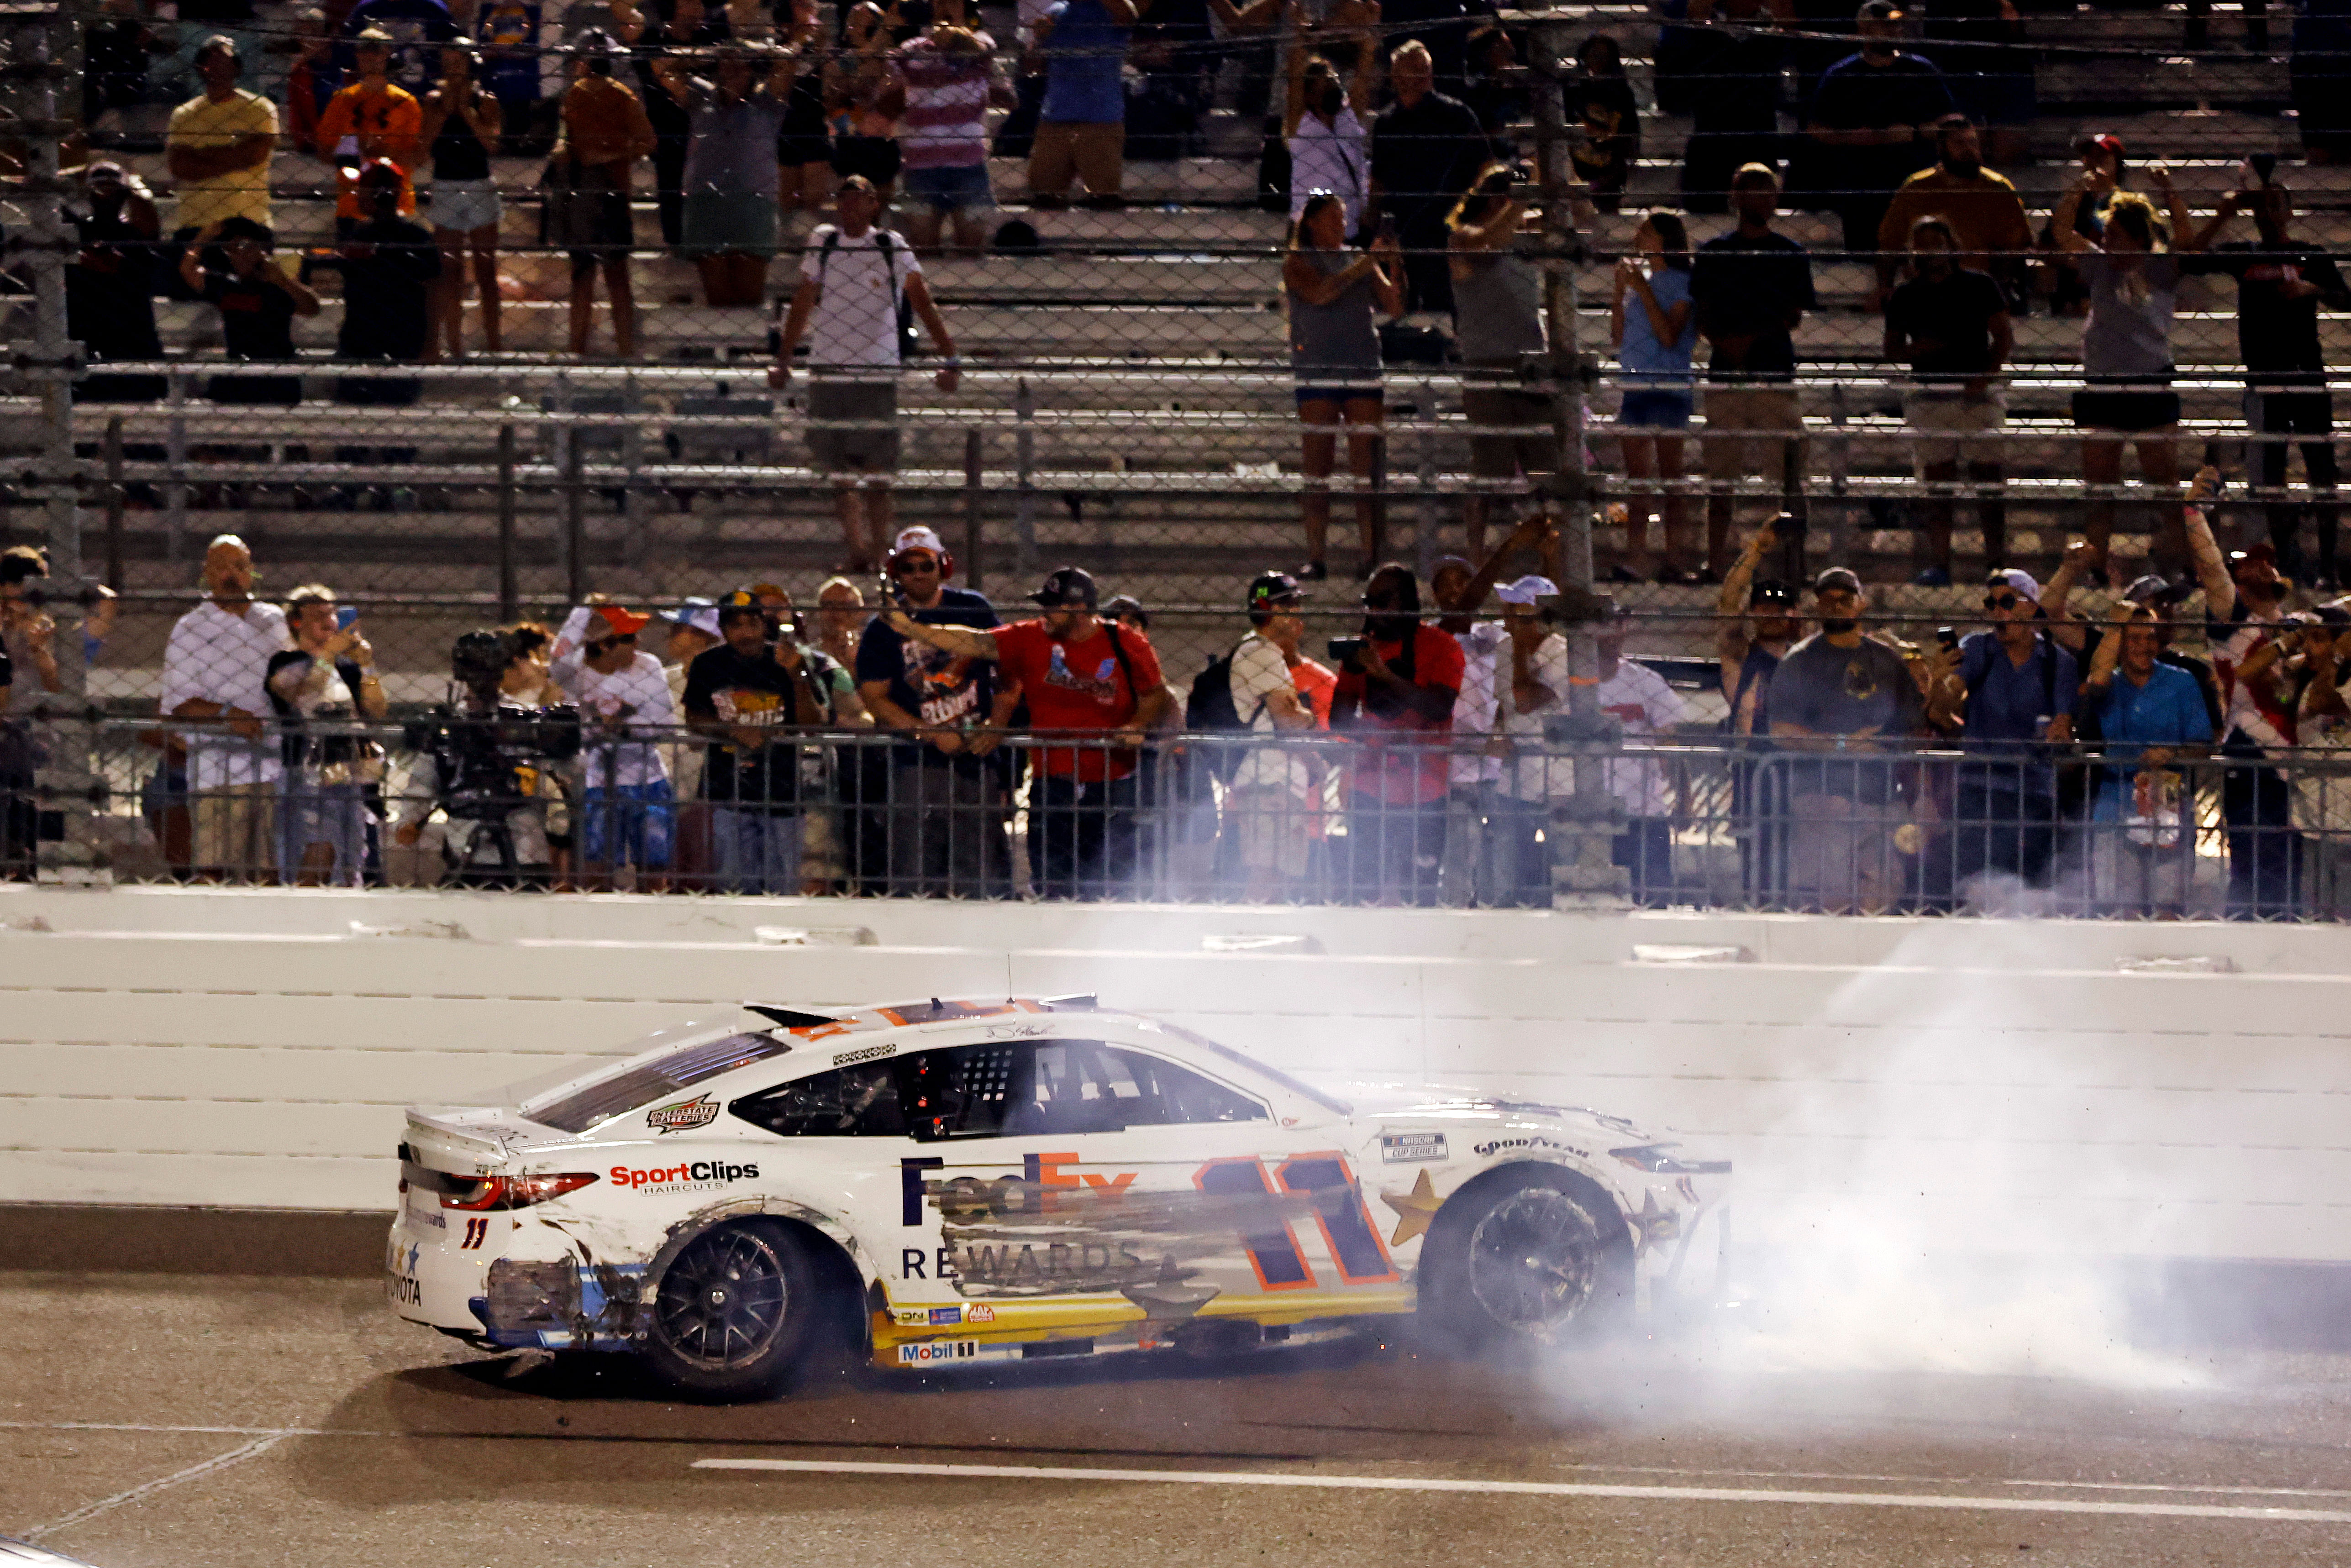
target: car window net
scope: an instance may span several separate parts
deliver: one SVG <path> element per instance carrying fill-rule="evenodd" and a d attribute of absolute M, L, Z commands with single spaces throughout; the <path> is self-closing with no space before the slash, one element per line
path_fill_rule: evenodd
<path fill-rule="evenodd" d="M 998 1135 L 1003 1128 L 1019 1048 L 1009 1044 L 988 1044 L 930 1052 L 904 1060 L 904 1090 L 912 1136 L 924 1139 Z"/>
<path fill-rule="evenodd" d="M 895 1064 L 887 1061 L 856 1064 L 791 1082 L 732 1103 L 729 1113 L 768 1131 L 782 1137 L 902 1137 L 907 1132 L 895 1082 Z"/>
<path fill-rule="evenodd" d="M 681 1089 L 734 1069 L 787 1053 L 792 1046 L 766 1033 L 737 1033 L 684 1046 L 652 1061 L 640 1063 L 564 1093 L 528 1102 L 518 1108 L 532 1122 L 577 1134 Z"/>

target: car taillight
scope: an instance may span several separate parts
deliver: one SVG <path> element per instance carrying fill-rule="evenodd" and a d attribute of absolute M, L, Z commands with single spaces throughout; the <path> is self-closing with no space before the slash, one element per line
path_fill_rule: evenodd
<path fill-rule="evenodd" d="M 475 1179 L 461 1191 L 442 1193 L 439 1200 L 443 1209 L 473 1211 L 509 1210 L 532 1206 L 570 1192 L 599 1179 L 594 1173 L 569 1173 L 561 1174 L 508 1177 L 492 1176 Z"/>

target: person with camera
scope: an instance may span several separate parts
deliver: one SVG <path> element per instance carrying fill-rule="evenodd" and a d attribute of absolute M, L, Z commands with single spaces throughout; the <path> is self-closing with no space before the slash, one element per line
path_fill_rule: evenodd
<path fill-rule="evenodd" d="M 340 609 L 332 589 L 315 583 L 296 588 L 287 601 L 286 615 L 295 645 L 269 659 L 264 681 L 281 728 L 284 771 L 280 819 L 284 826 L 284 859 L 301 886 L 359 886 L 366 865 L 370 820 L 369 787 L 383 778 L 383 747 L 351 731 L 362 720 L 381 720 L 389 705 L 374 667 L 375 652 L 357 627 L 357 611 Z"/>
<path fill-rule="evenodd" d="M 146 185 L 112 161 L 99 161 L 83 169 L 84 192 L 65 212 L 78 244 L 65 269 L 67 329 L 93 366 L 108 361 L 156 361 L 163 358 L 152 297 L 153 259 L 161 221 Z M 166 385 L 162 376 L 100 372 L 81 377 L 73 387 L 75 401 L 161 402 Z"/>
<path fill-rule="evenodd" d="M 1362 750 L 1350 770 L 1347 817 L 1352 895 L 1361 902 L 1430 904 L 1437 898 L 1444 854 L 1450 773 L 1449 735 L 1465 674 L 1465 658 L 1457 639 L 1422 620 L 1419 581 L 1409 566 L 1392 561 L 1374 570 L 1364 588 L 1363 636 L 1332 640 L 1329 651 L 1338 675 L 1331 726 L 1358 741 Z"/>
<path fill-rule="evenodd" d="M 1934 658 L 1927 703 L 1928 722 L 1941 732 L 1958 732 L 1968 758 L 1958 766 L 1949 877 L 1954 889 L 1966 898 L 1970 882 L 1991 873 L 2033 887 L 2043 886 L 2054 846 L 2057 770 L 2050 748 L 2070 742 L 2078 687 L 2076 659 L 2044 628 L 2040 587 L 2028 573 L 2011 568 L 1991 573 L 1982 603 L 1991 628 L 1947 643 Z"/>
<path fill-rule="evenodd" d="M 1008 882 L 1008 863 L 1000 827 L 1004 772 L 996 752 L 1001 730 L 1019 700 L 993 660 L 951 654 L 899 633 L 883 615 L 867 621 L 858 640 L 855 663 L 861 694 L 877 726 L 897 732 L 880 803 L 886 803 L 889 883 L 892 892 L 973 897 L 998 890 Z M 924 623 L 987 630 L 1003 624 L 990 602 L 979 593 L 946 585 L 956 562 L 937 535 L 928 527 L 910 527 L 897 535 L 888 562 L 890 582 L 881 599 Z"/>
<path fill-rule="evenodd" d="M 1300 503 L 1310 558 L 1296 575 L 1304 582 L 1325 580 L 1331 503 L 1327 484 L 1335 462 L 1339 424 L 1345 422 L 1350 469 L 1356 482 L 1355 507 L 1366 572 L 1382 551 L 1383 517 L 1379 484 L 1384 399 L 1381 350 L 1374 311 L 1394 317 L 1403 313 L 1399 247 L 1393 233 L 1384 230 L 1366 251 L 1352 253 L 1346 247 L 1347 215 L 1342 196 L 1324 189 L 1306 195 L 1292 229 L 1282 268 L 1297 406 L 1304 430 L 1301 470 L 1305 482 Z"/>
<path fill-rule="evenodd" d="M 726 595 L 716 607 L 722 643 L 697 655 L 688 670 L 684 704 L 688 728 L 711 739 L 702 785 L 710 813 L 717 878 L 722 889 L 739 893 L 788 894 L 799 892 L 804 837 L 800 777 L 801 751 L 795 733 L 831 723 L 831 659 L 801 643 L 795 623 L 771 629 L 768 611 L 753 590 L 738 589 Z"/>
<path fill-rule="evenodd" d="M 1043 616 L 983 630 L 924 623 L 893 604 L 882 618 L 898 635 L 948 655 L 999 662 L 998 678 L 1026 694 L 1032 733 L 1049 738 L 1088 737 L 1091 745 L 1030 743 L 1029 847 L 1040 896 L 1050 898 L 1106 898 L 1126 893 L 1133 877 L 1141 791 L 1136 764 L 1141 749 L 1171 703 L 1157 656 L 1147 638 L 1100 617 L 1097 587 L 1090 575 L 1073 566 L 1051 572 L 1033 598 Z"/>
<path fill-rule="evenodd" d="M 451 361 L 464 358 L 462 320 L 468 254 L 480 301 L 483 347 L 491 355 L 501 351 L 498 249 L 503 206 L 489 161 L 504 141 L 505 125 L 502 102 L 481 80 L 484 60 L 473 41 L 460 36 L 441 47 L 441 81 L 423 100 L 420 142 L 429 150 L 434 168 L 431 198 L 434 232 L 443 257 L 434 302 L 436 340 Z"/>
<path fill-rule="evenodd" d="M 672 857 L 675 801 L 660 745 L 677 726 L 677 711 L 658 659 L 639 650 L 636 637 L 649 618 L 611 602 L 590 602 L 573 610 L 558 635 L 550 668 L 555 680 L 577 701 L 587 730 L 580 840 L 587 885 L 592 888 L 634 883 L 638 890 L 661 891 Z"/>
<path fill-rule="evenodd" d="M 552 872 L 549 807 L 563 803 L 558 769 L 577 756 L 581 738 L 577 709 L 561 704 L 535 705 L 507 694 L 517 671 L 533 668 L 521 628 L 514 631 L 477 630 L 460 635 L 451 649 L 451 699 L 426 722 L 410 727 L 406 746 L 415 753 L 394 818 L 393 849 L 385 851 L 387 879 L 399 886 L 434 886 L 451 875 L 464 887 L 545 888 Z"/>
<path fill-rule="evenodd" d="M 2320 333 L 2320 310 L 2351 311 L 2351 288 L 2328 250 L 2291 236 L 2292 192 L 2274 180 L 2274 155 L 2256 154 L 2240 167 L 2239 188 L 2227 193 L 2193 246 L 2189 273 L 2230 275 L 2238 286 L 2240 355 L 2246 373 L 2247 421 L 2259 449 L 2258 475 L 2272 545 L 2283 576 L 2328 588 L 2337 585 L 2338 466 L 2333 442 L 2332 403 Z M 2315 575 L 2306 575 L 2300 540 L 2300 508 L 2284 489 L 2289 446 L 2299 444 L 2316 526 Z M 2254 219 L 2257 239 L 2211 244 L 2220 229 L 2246 212 Z"/>

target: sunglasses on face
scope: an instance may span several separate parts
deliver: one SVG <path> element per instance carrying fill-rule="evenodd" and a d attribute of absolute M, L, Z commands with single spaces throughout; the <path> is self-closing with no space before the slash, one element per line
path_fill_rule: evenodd
<path fill-rule="evenodd" d="M 2003 611 L 2012 609 L 2021 602 L 2020 597 L 2012 594 L 1989 596 L 1982 601 L 1985 608 Z"/>
<path fill-rule="evenodd" d="M 905 559 L 893 563 L 890 569 L 892 576 L 934 575 L 938 571 L 938 563 L 927 557 Z"/>
<path fill-rule="evenodd" d="M 582 650 L 591 657 L 600 657 L 614 648 L 625 645 L 633 645 L 636 639 L 633 635 L 607 639 L 587 644 Z"/>

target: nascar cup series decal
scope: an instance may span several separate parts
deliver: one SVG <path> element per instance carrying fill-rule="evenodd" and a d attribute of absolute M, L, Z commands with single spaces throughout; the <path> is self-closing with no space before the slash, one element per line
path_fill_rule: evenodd
<path fill-rule="evenodd" d="M 613 1187 L 664 1194 L 714 1190 L 737 1180 L 757 1179 L 760 1173 L 757 1164 L 738 1164 L 705 1160 L 648 1170 L 615 1166 L 609 1169 L 609 1179 Z"/>
<path fill-rule="evenodd" d="M 653 1108 L 645 1113 L 645 1123 L 661 1135 L 703 1127 L 715 1121 L 720 1107 L 715 1100 L 705 1096 Z"/>
<path fill-rule="evenodd" d="M 1442 1161 L 1448 1158 L 1446 1134 L 1439 1132 L 1406 1132 L 1383 1135 L 1380 1140 L 1383 1162 L 1390 1163 L 1429 1161 Z"/>

